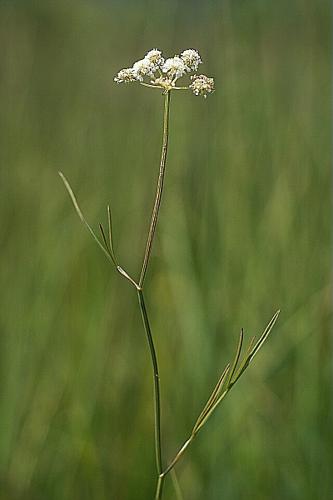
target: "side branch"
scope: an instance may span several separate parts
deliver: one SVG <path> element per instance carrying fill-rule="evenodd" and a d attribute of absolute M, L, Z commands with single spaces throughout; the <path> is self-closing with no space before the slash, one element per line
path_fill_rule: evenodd
<path fill-rule="evenodd" d="M 198 433 L 208 420 L 247 368 L 255 356 L 267 339 L 281 311 L 277 310 L 256 343 L 253 337 L 244 355 L 242 360 L 240 360 L 244 336 L 243 330 L 241 330 L 238 344 L 235 356 L 232 364 L 227 364 L 201 413 L 196 421 L 189 437 L 181 447 L 164 471 L 160 474 L 160 478 L 164 479 L 167 474 L 172 470 L 183 455 Z"/>

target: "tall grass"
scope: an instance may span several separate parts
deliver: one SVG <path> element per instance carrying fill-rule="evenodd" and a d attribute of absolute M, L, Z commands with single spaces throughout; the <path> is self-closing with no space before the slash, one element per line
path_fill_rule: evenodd
<path fill-rule="evenodd" d="M 172 118 L 166 198 L 149 272 L 150 288 L 147 298 L 161 363 L 164 432 L 170 439 L 165 452 L 171 457 L 190 428 L 220 370 L 230 358 L 241 326 L 248 337 L 260 330 L 274 303 L 283 306 L 283 315 L 267 348 L 225 406 L 215 417 L 178 468 L 179 481 L 190 499 L 329 499 L 332 489 L 331 323 L 330 280 L 331 249 L 330 230 L 330 53 L 328 1 L 254 2 L 179 2 L 70 2 L 3 2 L 0 7 L 1 191 L 2 263 L 0 276 L 2 293 L 0 351 L 1 381 L 0 416 L 0 500 L 151 498 L 154 487 L 150 473 L 154 466 L 151 383 L 147 354 L 134 297 L 128 287 L 108 267 L 75 219 L 56 172 L 64 169 L 78 189 L 85 213 L 96 223 L 101 219 L 106 204 L 112 202 L 117 249 L 129 271 L 135 271 L 141 259 L 153 195 L 151 189 L 159 154 L 160 96 L 133 88 L 131 96 L 112 85 L 112 78 L 127 56 L 129 61 L 156 44 L 171 53 L 189 46 L 200 47 L 208 72 L 216 76 L 218 90 L 211 99 L 193 106 L 192 96 L 175 96 L 177 112 Z M 166 489 L 166 498 L 173 498 L 173 491 Z"/>

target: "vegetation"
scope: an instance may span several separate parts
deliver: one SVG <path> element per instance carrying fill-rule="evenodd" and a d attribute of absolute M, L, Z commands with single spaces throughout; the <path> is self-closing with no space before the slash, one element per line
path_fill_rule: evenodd
<path fill-rule="evenodd" d="M 276 303 L 284 308 L 269 345 L 257 358 L 226 404 L 217 411 L 193 443 L 186 459 L 176 465 L 183 496 L 190 499 L 329 499 L 332 491 L 332 424 L 330 244 L 330 50 L 328 2 L 281 1 L 203 2 L 154 2 L 143 7 L 139 2 L 3 2 L 0 6 L 1 64 L 1 188 L 2 266 L 0 276 L 2 291 L 1 325 L 0 472 L 0 500 L 145 499 L 153 497 L 155 485 L 150 474 L 154 467 L 153 405 L 150 367 L 134 293 L 110 268 L 75 219 L 56 172 L 63 169 L 76 187 L 83 211 L 95 228 L 105 216 L 105 205 L 112 204 L 116 251 L 131 276 L 142 262 L 160 147 L 160 94 L 137 86 L 130 91 L 116 87 L 111 80 L 123 63 L 157 44 L 170 53 L 191 46 L 200 48 L 208 75 L 215 75 L 217 92 L 205 102 L 186 94 L 172 96 L 178 111 L 171 116 L 169 159 L 163 208 L 148 272 L 149 286 L 146 298 L 159 355 L 162 398 L 162 425 L 166 456 L 172 457 L 190 431 L 221 371 L 232 356 L 243 326 L 247 343 L 262 327 Z M 166 482 L 165 499 L 174 498 L 173 486 Z"/>

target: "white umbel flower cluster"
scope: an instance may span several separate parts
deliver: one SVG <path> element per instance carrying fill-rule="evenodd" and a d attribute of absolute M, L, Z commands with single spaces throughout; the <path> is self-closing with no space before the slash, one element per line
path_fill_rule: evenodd
<path fill-rule="evenodd" d="M 197 71 L 198 67 L 202 62 L 201 58 L 199 54 L 196 50 L 192 49 L 188 49 L 184 51 L 183 51 L 181 55 L 181 57 L 186 67 L 186 71 L 189 72 L 193 72 Z"/>
<path fill-rule="evenodd" d="M 148 59 L 144 58 L 134 63 L 132 69 L 135 76 L 137 80 L 142 81 L 144 81 L 143 80 L 145 76 L 152 77 L 154 76 L 155 66 L 155 64 Z"/>
<path fill-rule="evenodd" d="M 128 68 L 120 70 L 113 80 L 117 83 L 126 83 L 136 81 L 143 82 L 144 78 L 146 77 L 154 79 L 155 73 L 161 74 L 161 69 L 164 63 L 164 59 L 160 50 L 156 49 L 153 49 L 148 52 L 144 58 L 138 61 L 133 64 L 132 68 Z"/>
<path fill-rule="evenodd" d="M 192 83 L 188 86 L 183 86 L 179 87 L 176 83 L 178 79 L 188 74 L 196 72 L 202 61 L 198 52 L 193 49 L 184 50 L 180 55 L 165 59 L 160 50 L 155 48 L 148 51 L 144 58 L 134 63 L 132 67 L 123 69 L 119 71 L 113 80 L 118 84 L 123 83 L 138 82 L 143 85 L 163 89 L 164 91 L 177 90 L 184 90 L 188 89 L 192 90 L 195 95 L 201 95 L 205 97 L 210 93 L 214 91 L 214 80 L 204 75 L 196 76 L 198 75 L 191 76 Z"/>
<path fill-rule="evenodd" d="M 117 75 L 114 79 L 117 83 L 127 83 L 132 82 L 137 80 L 137 78 L 133 68 L 125 68 L 121 70 L 120 70 Z"/>
<path fill-rule="evenodd" d="M 206 98 L 208 94 L 214 92 L 214 82 L 213 78 L 208 78 L 207 76 L 203 75 L 195 75 L 191 77 L 192 82 L 190 86 L 189 87 L 193 92 L 196 96 L 200 95 Z"/>
<path fill-rule="evenodd" d="M 172 81 L 174 81 L 178 79 L 184 75 L 186 71 L 186 67 L 184 61 L 177 55 L 172 58 L 168 58 L 165 62 L 162 68 L 163 73 L 166 73 L 167 77 Z"/>
<path fill-rule="evenodd" d="M 152 49 L 146 54 L 145 59 L 147 59 L 151 62 L 158 68 L 160 68 L 164 63 L 164 59 L 160 50 L 156 49 Z"/>

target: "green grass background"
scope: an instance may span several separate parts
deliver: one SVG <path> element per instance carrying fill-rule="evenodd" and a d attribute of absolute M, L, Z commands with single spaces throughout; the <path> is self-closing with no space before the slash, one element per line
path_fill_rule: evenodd
<path fill-rule="evenodd" d="M 181 91 L 172 96 L 169 160 L 161 216 L 147 280 L 147 302 L 161 367 L 164 457 L 170 459 L 185 439 L 218 376 L 235 349 L 240 328 L 244 326 L 247 337 L 260 333 L 277 308 L 283 310 L 271 338 L 247 373 L 196 440 L 177 470 L 185 500 L 330 500 L 333 489 L 332 349 L 331 322 L 331 159 L 330 6 L 325 0 L 141 1 L 2 1 L 0 5 L 1 304 L 0 327 L 0 500 L 119 500 L 152 498 L 155 484 L 151 366 L 134 290 L 114 272 L 80 224 L 56 171 L 62 170 L 72 183 L 88 220 L 95 226 L 106 219 L 106 204 L 112 205 L 117 254 L 124 268 L 138 277 L 158 170 L 163 100 L 159 92 L 136 85 L 118 86 L 113 83 L 114 74 L 157 46 L 170 56 L 188 47 L 198 48 L 204 61 L 202 71 L 216 79 L 216 92 L 206 100 Z M 164 499 L 175 497 L 169 480 Z"/>

